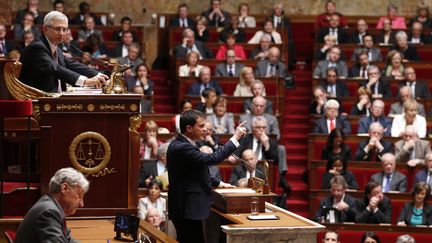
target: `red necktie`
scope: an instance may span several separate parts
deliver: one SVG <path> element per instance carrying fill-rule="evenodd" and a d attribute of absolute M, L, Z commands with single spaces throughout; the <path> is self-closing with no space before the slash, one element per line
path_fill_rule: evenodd
<path fill-rule="evenodd" d="M 335 129 L 335 125 L 334 120 L 330 120 L 330 132 L 329 133 L 333 131 Z"/>

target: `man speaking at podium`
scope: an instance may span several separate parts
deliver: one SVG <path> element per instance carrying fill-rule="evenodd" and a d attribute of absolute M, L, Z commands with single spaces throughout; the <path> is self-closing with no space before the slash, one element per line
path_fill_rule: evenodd
<path fill-rule="evenodd" d="M 65 58 L 61 50 L 58 46 L 65 38 L 66 32 L 69 31 L 68 26 L 68 19 L 64 14 L 57 11 L 51 11 L 44 17 L 43 34 L 39 40 L 31 43 L 24 49 L 20 59 L 23 65 L 20 80 L 26 84 L 46 92 L 59 93 L 66 90 L 66 83 L 75 86 L 87 86 L 100 88 L 105 83 L 108 78 L 107 76 L 78 62 L 71 59 Z"/>
<path fill-rule="evenodd" d="M 208 166 L 217 164 L 221 162 L 234 152 L 239 145 L 239 141 L 246 133 L 246 129 L 243 122 L 237 127 L 234 134 L 226 144 L 213 153 L 209 154 L 201 152 L 197 146 L 196 142 L 204 140 L 206 132 L 206 121 L 204 113 L 194 110 L 189 110 L 182 113 L 180 117 L 180 133 L 173 142 L 170 143 L 167 153 L 167 162 L 169 179 L 168 206 L 169 217 L 174 223 L 177 233 L 177 240 L 182 243 L 199 243 L 204 242 L 203 226 L 203 222 L 210 214 L 212 184 L 208 169 Z"/>

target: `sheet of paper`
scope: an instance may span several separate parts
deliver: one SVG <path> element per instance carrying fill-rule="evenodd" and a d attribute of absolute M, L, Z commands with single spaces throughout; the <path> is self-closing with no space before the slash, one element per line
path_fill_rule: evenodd
<path fill-rule="evenodd" d="M 234 189 L 215 189 L 215 191 L 221 194 L 230 194 L 234 193 L 239 194 L 252 194 L 256 193 L 255 191 L 249 188 L 236 188 Z"/>

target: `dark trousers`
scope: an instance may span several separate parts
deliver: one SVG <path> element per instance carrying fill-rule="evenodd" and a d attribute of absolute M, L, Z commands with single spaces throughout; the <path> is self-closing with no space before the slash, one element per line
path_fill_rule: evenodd
<path fill-rule="evenodd" d="M 181 243 L 204 243 L 203 226 L 203 224 L 201 220 L 191 220 L 186 219 L 182 220 L 173 220 L 174 225 L 176 229 L 177 237 L 177 241 Z"/>

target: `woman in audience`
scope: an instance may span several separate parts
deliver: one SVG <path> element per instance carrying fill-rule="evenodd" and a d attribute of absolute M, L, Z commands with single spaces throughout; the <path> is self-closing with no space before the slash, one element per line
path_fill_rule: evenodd
<path fill-rule="evenodd" d="M 321 157 L 322 160 L 329 160 L 336 156 L 339 156 L 343 158 L 343 161 L 350 161 L 352 160 L 351 149 L 349 146 L 344 143 L 345 137 L 344 133 L 343 133 L 342 129 L 338 128 L 335 128 L 329 135 L 327 140 L 326 145 L 322 150 Z"/>
<path fill-rule="evenodd" d="M 175 127 L 175 131 L 176 133 L 180 133 L 180 124 L 179 119 L 180 121 L 180 115 L 182 112 L 193 109 L 193 105 L 190 99 L 186 98 L 180 102 L 180 114 L 177 114 L 173 117 L 173 122 Z"/>
<path fill-rule="evenodd" d="M 388 15 L 386 16 L 380 17 L 380 19 L 378 21 L 376 28 L 378 29 L 382 29 L 384 24 L 385 19 L 386 20 L 390 20 L 391 22 L 391 28 L 394 29 L 406 29 L 406 27 L 405 18 L 403 17 L 397 16 L 397 12 L 398 8 L 396 5 L 392 4 L 391 3 L 388 7 L 387 12 L 388 10 Z"/>
<path fill-rule="evenodd" d="M 39 39 L 41 35 L 41 33 L 38 26 L 37 28 L 34 23 L 34 16 L 32 12 L 25 12 L 22 22 L 22 23 L 14 25 L 14 35 L 15 41 L 22 41 L 24 38 L 24 33 L 27 32 L 32 32 L 34 36 L 35 39 Z"/>
<path fill-rule="evenodd" d="M 264 22 L 264 25 L 263 30 L 261 30 L 257 31 L 254 35 L 248 42 L 248 44 L 259 44 L 260 40 L 262 35 L 267 34 L 271 36 L 271 42 L 275 44 L 282 44 L 282 40 L 281 36 L 275 29 L 273 24 L 273 20 L 270 18 L 266 18 Z"/>
<path fill-rule="evenodd" d="M 148 196 L 139 199 L 138 206 L 138 215 L 141 219 L 145 219 L 147 212 L 149 208 L 155 208 L 158 210 L 161 217 L 162 221 L 165 221 L 166 201 L 165 199 L 160 196 L 161 191 L 163 187 L 163 185 L 161 181 L 156 179 L 151 181 L 148 187 Z"/>
<path fill-rule="evenodd" d="M 195 36 L 195 40 L 203 42 L 207 42 L 209 39 L 209 32 L 207 28 L 208 22 L 206 17 L 202 16 L 198 16 L 196 20 L 195 29 L 194 27 Z"/>
<path fill-rule="evenodd" d="M 83 52 L 87 52 L 90 53 L 91 56 L 97 58 L 106 58 L 108 53 L 108 51 L 104 43 L 102 42 L 101 41 L 98 35 L 92 34 L 88 36 L 85 41 L 85 45 L 82 48 Z"/>
<path fill-rule="evenodd" d="M 390 48 L 392 49 L 390 50 L 396 50 L 402 53 L 404 58 L 403 58 L 402 62 L 416 61 L 420 61 L 420 57 L 418 55 L 416 47 L 409 45 L 408 44 L 408 35 L 404 32 L 406 31 L 398 31 L 395 36 L 396 40 L 396 44 Z"/>
<path fill-rule="evenodd" d="M 264 84 L 261 80 L 254 80 L 251 86 L 251 91 L 254 97 L 246 98 L 243 101 L 243 112 L 248 113 L 248 114 L 252 113 L 252 99 L 258 96 L 264 97 L 266 96 L 266 92 Z M 273 114 L 273 110 L 272 101 L 266 99 L 266 107 L 264 108 L 264 112 L 266 113 Z"/>
<path fill-rule="evenodd" d="M 369 116 L 369 110 L 371 106 L 372 100 L 372 94 L 370 89 L 364 87 L 360 87 L 357 92 L 358 98 L 358 99 L 357 103 L 353 106 L 350 114 L 353 115 L 364 115 Z"/>
<path fill-rule="evenodd" d="M 149 71 L 147 66 L 143 63 L 140 63 L 135 69 L 136 76 L 128 76 L 126 79 L 126 86 L 128 91 L 133 92 L 136 90 L 137 86 L 142 88 L 142 93 L 146 96 L 151 96 L 153 92 L 154 84 L 154 82 L 150 79 L 149 78 Z"/>
<path fill-rule="evenodd" d="M 190 51 L 186 56 L 186 64 L 183 65 L 179 67 L 179 71 L 178 73 L 179 77 L 198 77 L 203 67 L 202 65 L 198 64 L 199 62 L 199 58 L 200 54 L 198 52 L 194 51 Z"/>
<path fill-rule="evenodd" d="M 353 173 L 347 170 L 347 161 L 342 159 L 344 158 L 339 155 L 336 155 L 329 159 L 328 160 L 326 168 L 326 172 L 323 174 L 321 188 L 324 189 L 330 189 L 331 185 L 330 182 L 332 178 L 336 175 L 342 175 L 348 185 L 348 188 L 351 189 L 358 190 L 359 188 L 354 175 Z"/>
<path fill-rule="evenodd" d="M 409 22 L 409 26 L 412 27 L 412 24 L 415 22 L 420 22 L 423 26 L 424 30 L 425 28 L 429 28 L 432 24 L 432 20 L 431 22 L 430 15 L 429 6 L 425 4 L 419 4 L 419 5 L 416 12 L 417 14 L 415 17 L 411 18 Z"/>
<path fill-rule="evenodd" d="M 236 44 L 236 36 L 235 38 L 234 34 L 228 34 L 226 38 L 226 42 L 224 45 L 220 45 L 215 58 L 219 60 L 225 60 L 226 58 L 226 54 L 227 50 L 231 49 L 234 50 L 236 58 L 236 60 L 243 60 L 247 59 L 246 56 L 243 46 L 239 45 Z"/>
<path fill-rule="evenodd" d="M 228 35 L 232 34 L 235 38 L 236 42 L 241 43 L 245 43 L 247 39 L 246 40 L 246 35 L 244 31 L 239 27 L 239 20 L 238 16 L 235 15 L 231 16 L 231 20 L 227 27 L 226 27 L 220 32 L 219 37 L 219 41 L 226 43 Z"/>
<path fill-rule="evenodd" d="M 417 102 L 413 99 L 407 99 L 403 104 L 404 109 L 404 113 L 394 116 L 391 129 L 391 137 L 400 137 L 404 132 L 407 125 L 412 125 L 417 128 L 419 138 L 425 138 L 426 136 L 427 125 L 426 120 L 423 116 L 417 114 L 418 106 Z"/>
<path fill-rule="evenodd" d="M 396 32 L 392 31 L 391 24 L 391 20 L 387 19 L 383 21 L 383 28 L 376 38 L 378 43 L 381 45 L 388 45 L 395 44 L 396 42 L 395 37 L 395 33 Z"/>
<path fill-rule="evenodd" d="M 213 126 L 213 132 L 216 134 L 232 134 L 235 132 L 234 123 L 234 117 L 233 113 L 227 112 L 227 99 L 223 97 L 218 97 L 213 107 L 214 113 L 207 116 L 207 121 L 211 122 Z"/>
<path fill-rule="evenodd" d="M 399 217 L 397 224 L 398 226 L 415 225 L 432 225 L 432 206 L 425 202 L 430 198 L 431 190 L 430 186 L 424 182 L 420 182 L 415 184 L 413 188 L 411 193 L 414 200 L 405 204 Z"/>
<path fill-rule="evenodd" d="M 404 78 L 404 74 L 403 76 L 404 70 L 404 65 L 402 64 L 403 54 L 400 52 L 396 50 L 391 50 L 390 52 L 389 50 L 386 60 L 386 66 L 384 70 L 384 76 L 394 79 L 399 80 L 403 80 Z"/>
<path fill-rule="evenodd" d="M 336 42 L 337 40 L 335 36 L 333 35 L 326 35 L 324 38 L 324 46 L 318 50 L 317 51 L 315 55 L 316 60 L 318 61 L 322 60 L 326 60 L 327 58 L 328 51 L 333 47 L 336 46 Z"/>
<path fill-rule="evenodd" d="M 144 159 L 147 160 L 152 159 L 156 159 L 157 155 L 157 150 L 159 146 L 162 142 L 157 140 L 158 129 L 158 125 L 152 120 L 145 122 L 144 131 L 144 135 L 141 139 L 140 146 L 140 159 Z"/>
<path fill-rule="evenodd" d="M 246 3 L 241 3 L 238 8 L 239 14 L 238 18 L 239 20 L 239 27 L 242 28 L 255 28 L 256 26 L 256 21 L 254 17 L 249 15 L 249 5 Z"/>
<path fill-rule="evenodd" d="M 241 70 L 239 78 L 239 82 L 236 87 L 233 95 L 236 96 L 246 97 L 250 97 L 254 95 L 252 94 L 251 90 L 251 86 L 252 84 L 255 79 L 253 69 L 250 67 L 245 67 Z"/>
<path fill-rule="evenodd" d="M 378 236 L 375 232 L 369 231 L 364 233 L 361 239 L 361 243 L 380 243 L 380 240 Z"/>

